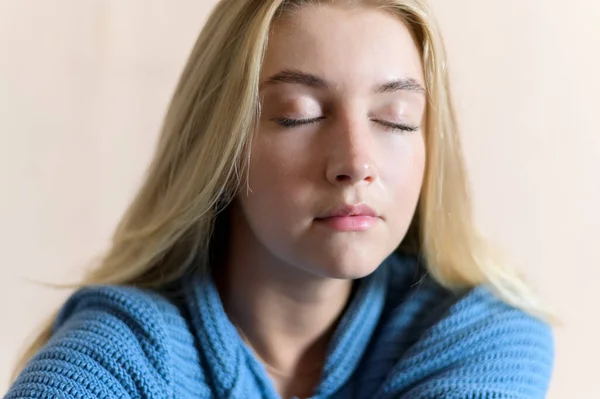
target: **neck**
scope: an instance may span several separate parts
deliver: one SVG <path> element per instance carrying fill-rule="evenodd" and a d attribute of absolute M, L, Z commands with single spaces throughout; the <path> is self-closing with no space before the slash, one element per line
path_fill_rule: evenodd
<path fill-rule="evenodd" d="M 256 354 L 257 358 L 263 362 L 281 393 L 286 390 L 283 385 L 308 379 L 313 385 L 317 383 L 329 340 L 348 301 L 352 286 L 352 281 L 331 279 L 313 275 L 292 265 L 287 265 L 275 258 L 244 231 L 245 226 L 232 226 L 229 239 L 228 258 L 222 274 L 217 277 L 217 282 L 226 312 Z"/>

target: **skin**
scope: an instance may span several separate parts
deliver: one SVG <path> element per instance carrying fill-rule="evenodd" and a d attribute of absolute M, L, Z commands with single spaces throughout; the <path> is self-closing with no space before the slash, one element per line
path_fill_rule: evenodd
<path fill-rule="evenodd" d="M 415 86 L 425 86 L 419 51 L 407 26 L 396 17 L 378 10 L 363 8 L 344 8 L 320 5 L 304 7 L 274 23 L 261 77 L 262 113 L 258 131 L 253 142 L 248 181 L 249 190 L 244 190 L 233 203 L 230 248 L 225 277 L 220 289 L 225 308 L 231 320 L 244 334 L 259 358 L 281 372 L 269 372 L 275 387 L 282 397 L 309 396 L 320 378 L 313 367 L 323 362 L 328 341 L 349 299 L 353 280 L 369 275 L 393 252 L 405 235 L 415 211 L 422 184 L 425 165 L 424 122 L 426 98 Z M 330 210 L 345 204 L 369 204 L 379 216 L 371 228 L 361 231 L 337 231 L 317 219 Z M 411 79 L 408 89 L 377 92 L 374 88 L 399 79 Z M 326 82 L 326 86 L 303 83 L 292 71 L 313 75 Z M 293 127 L 285 126 L 283 119 L 313 121 Z M 415 132 L 389 127 L 401 123 Z"/>

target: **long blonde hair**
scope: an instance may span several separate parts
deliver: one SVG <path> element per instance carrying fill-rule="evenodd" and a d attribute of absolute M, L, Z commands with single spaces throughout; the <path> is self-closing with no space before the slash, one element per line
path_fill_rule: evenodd
<path fill-rule="evenodd" d="M 442 285 L 451 289 L 467 288 L 484 283 L 505 302 L 538 316 L 546 314 L 535 297 L 514 271 L 507 268 L 480 237 L 474 225 L 462 152 L 450 94 L 445 48 L 437 24 L 425 0 L 222 0 L 213 11 L 195 44 L 175 91 L 164 121 L 158 146 L 144 182 L 116 229 L 111 247 L 98 266 L 87 273 L 81 283 L 64 287 L 80 287 L 99 284 L 128 285 L 147 288 L 160 288 L 194 269 L 206 270 L 209 265 L 209 247 L 217 215 L 241 189 L 242 176 L 247 170 L 251 140 L 259 115 L 259 77 L 272 22 L 284 13 L 292 13 L 301 5 L 319 3 L 368 4 L 396 14 L 410 27 L 421 52 L 425 74 L 428 102 L 426 126 L 427 165 L 419 204 L 410 229 L 398 250 L 417 250 L 425 259 L 428 272 Z M 51 338 L 54 313 L 19 360 L 13 373 L 13 382 L 26 363 Z"/>

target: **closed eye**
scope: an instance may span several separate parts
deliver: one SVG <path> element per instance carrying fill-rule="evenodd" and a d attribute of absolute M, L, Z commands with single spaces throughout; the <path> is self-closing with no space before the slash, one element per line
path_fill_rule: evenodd
<path fill-rule="evenodd" d="M 274 119 L 275 122 L 284 127 L 288 128 L 292 128 L 304 125 L 310 125 L 326 118 L 324 117 L 316 117 L 318 118 L 304 119 L 300 119 L 282 118 Z M 377 120 L 373 119 L 374 122 L 378 123 L 383 126 L 388 130 L 397 131 L 413 132 L 417 131 L 420 127 L 406 124 L 398 123 L 394 123 L 382 120 Z"/>
<path fill-rule="evenodd" d="M 415 131 L 419 130 L 419 126 L 410 125 L 401 123 L 395 123 L 381 120 L 377 120 L 373 119 L 373 121 L 378 123 L 383 126 L 387 129 L 394 131 L 415 132 Z"/>
<path fill-rule="evenodd" d="M 324 119 L 324 117 L 316 117 L 318 118 L 306 119 L 298 119 L 284 118 L 274 119 L 275 122 L 282 126 L 286 127 L 291 128 L 303 125 L 309 125 L 317 122 L 320 120 Z"/>

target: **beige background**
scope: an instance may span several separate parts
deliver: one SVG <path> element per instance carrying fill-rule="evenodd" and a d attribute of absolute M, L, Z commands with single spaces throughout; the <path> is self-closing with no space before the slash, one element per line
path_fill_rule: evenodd
<path fill-rule="evenodd" d="M 69 292 L 55 292 L 29 284 L 24 278 L 58 281 L 77 279 L 83 263 L 104 248 L 121 212 L 133 194 L 150 157 L 167 101 L 188 53 L 214 0 L 0 0 L 0 239 L 2 254 L 0 281 L 0 393 L 5 392 L 10 367 L 23 341 L 46 313 L 56 308 Z M 599 288 L 600 170 L 600 2 L 595 0 L 433 0 L 446 35 L 457 103 L 481 228 L 523 266 L 536 287 L 561 316 L 565 325 L 556 330 L 557 357 L 550 398 L 600 398 L 598 358 L 600 354 Z"/>

